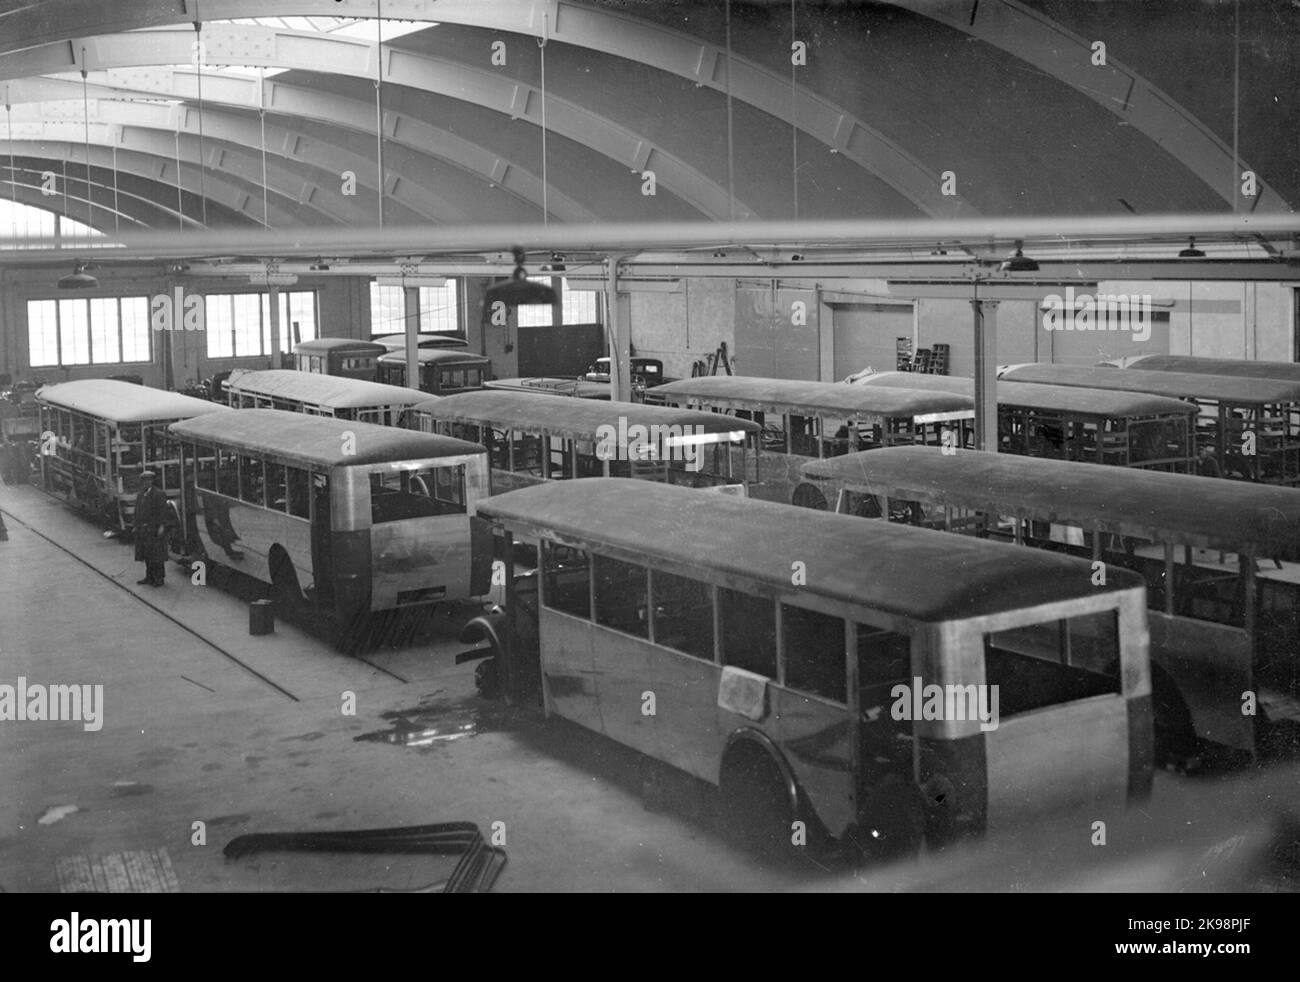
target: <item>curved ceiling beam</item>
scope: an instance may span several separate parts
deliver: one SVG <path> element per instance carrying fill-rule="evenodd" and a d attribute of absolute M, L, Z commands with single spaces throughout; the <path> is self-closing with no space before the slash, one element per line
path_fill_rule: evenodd
<path fill-rule="evenodd" d="M 349 170 L 356 174 L 358 187 L 373 190 L 365 175 L 373 173 L 373 163 L 363 156 L 282 126 L 266 125 L 267 157 L 284 161 L 273 170 L 268 165 L 268 181 L 283 194 L 316 208 L 340 222 L 369 224 L 376 215 L 358 196 L 343 195 L 340 174 Z M 169 142 L 179 127 L 183 140 L 198 142 L 200 124 L 196 108 L 183 105 L 103 100 L 90 103 L 92 142 L 106 143 L 109 136 L 95 126 L 120 126 L 120 144 L 166 156 L 167 151 L 154 141 L 141 139 L 146 131 L 164 135 Z M 261 129 L 256 118 L 209 109 L 202 116 L 204 159 L 211 170 L 233 167 L 260 186 L 261 166 L 257 149 L 261 143 Z M 468 221 L 459 207 L 420 189 L 396 171 L 386 176 L 386 200 L 405 210 L 404 221 Z M 76 142 L 81 139 L 82 105 L 80 100 L 60 108 L 54 103 L 27 104 L 13 108 L 14 126 L 63 127 L 67 130 L 50 138 Z"/>
<path fill-rule="evenodd" d="M 1240 171 L 1251 169 L 1240 157 L 1234 162 L 1232 148 L 1174 99 L 1108 53 L 1105 66 L 1093 66 L 1091 42 L 1017 0 L 986 0 L 970 4 L 937 3 L 932 0 L 885 0 L 890 3 L 968 35 L 1029 64 L 1078 91 L 1142 133 L 1176 159 L 1230 205 L 1244 204 L 1243 211 L 1290 212 L 1289 204 L 1257 174 L 1259 194 L 1243 203 L 1237 193 Z"/>
<path fill-rule="evenodd" d="M 540 127 L 542 94 L 538 88 L 457 62 L 422 55 L 360 40 L 243 25 L 207 24 L 203 30 L 208 63 L 284 68 L 312 72 L 324 71 L 372 81 L 381 57 L 385 81 L 466 101 Z M 636 170 L 654 169 L 658 184 L 709 217 L 722 218 L 730 213 L 730 199 L 725 187 L 646 138 L 574 102 L 547 94 L 547 129 Z M 0 78 L 14 79 L 79 71 L 83 47 L 87 70 L 186 64 L 190 61 L 194 30 L 162 29 L 77 39 L 0 56 Z M 756 214 L 749 204 L 736 200 L 737 212 Z"/>
<path fill-rule="evenodd" d="M 111 194 L 114 186 L 103 177 L 95 178 L 95 170 L 128 174 L 157 184 L 157 200 L 165 200 L 168 194 L 175 195 L 175 158 L 164 159 L 155 154 L 91 144 L 92 184 L 97 184 Z M 243 181 L 231 180 L 229 174 L 210 174 L 205 178 L 204 188 L 209 200 L 260 225 L 264 222 L 261 189 Z M 39 143 L 15 141 L 13 148 L 16 157 L 68 162 L 85 174 L 85 148 L 82 142 L 60 143 L 48 140 Z M 302 223 L 301 216 L 284 206 L 280 194 L 268 195 L 267 205 L 273 224 L 280 227 Z M 199 192 L 196 155 L 186 159 L 188 148 L 182 144 L 182 162 L 194 165 L 181 168 L 181 186 L 186 193 L 197 196 Z M 0 170 L 7 170 L 7 160 L 0 156 Z M 68 180 L 77 183 L 85 181 L 71 175 Z"/>
<path fill-rule="evenodd" d="M 375 110 L 373 103 L 348 98 L 335 93 L 323 94 L 309 87 L 287 83 L 275 78 L 258 80 L 208 73 L 201 80 L 203 102 L 256 111 L 264 108 L 269 113 L 292 118 L 304 118 L 374 136 Z M 384 108 L 384 141 L 446 162 L 499 187 L 539 209 L 544 195 L 540 176 L 516 160 L 503 157 L 460 135 L 412 115 Z M 197 70 L 169 68 L 118 69 L 88 74 L 89 92 L 102 94 L 106 98 L 139 96 L 181 99 L 197 105 L 200 83 Z M 28 101 L 28 86 L 49 93 L 38 98 L 79 98 L 80 79 L 44 78 L 14 82 L 11 91 L 14 103 Z M 561 221 L 578 222 L 597 221 L 598 217 L 588 206 L 550 186 L 545 196 L 551 216 Z"/>
<path fill-rule="evenodd" d="M 41 189 L 41 172 L 19 166 L 19 180 L 3 182 L 7 198 L 16 190 L 18 199 L 29 205 L 91 225 L 107 235 L 114 234 L 112 229 L 104 227 L 100 221 L 91 222 L 102 213 L 110 215 L 114 213 L 111 205 L 95 199 L 93 213 L 86 200 L 84 183 L 70 180 L 66 195 L 61 192 L 56 200 L 44 195 Z M 119 198 L 127 197 L 130 209 L 122 208 L 121 214 L 134 224 L 148 230 L 183 224 L 187 229 L 203 229 L 198 221 L 190 215 L 182 216 L 173 205 L 169 206 L 137 191 L 119 189 Z M 63 207 L 51 208 L 52 199 L 60 202 Z M 152 213 L 153 217 L 146 221 L 143 217 Z"/>
<path fill-rule="evenodd" d="M 846 156 L 932 217 L 956 216 L 958 203 L 941 193 L 941 176 L 832 98 L 801 86 L 792 91 L 789 78 L 751 61 L 685 33 L 651 23 L 622 12 L 560 0 L 493 0 L 385 0 L 382 11 L 386 17 L 465 25 L 538 38 L 545 34 L 550 40 L 607 53 L 687 79 L 758 108 Z M 201 9 L 206 20 L 314 14 L 372 19 L 377 11 L 373 0 L 205 0 Z M 146 26 L 170 25 L 191 17 L 158 10 L 150 0 L 118 0 L 108 9 L 90 8 L 65 22 L 83 25 L 85 33 L 106 33 Z M 66 34 L 49 31 L 48 16 L 13 25 L 26 31 L 27 44 L 66 39 Z M 960 211 L 970 217 L 972 208 L 966 202 Z"/>

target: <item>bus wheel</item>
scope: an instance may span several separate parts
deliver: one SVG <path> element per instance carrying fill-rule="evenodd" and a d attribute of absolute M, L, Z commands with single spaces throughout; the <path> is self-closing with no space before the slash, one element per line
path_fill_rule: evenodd
<path fill-rule="evenodd" d="M 823 493 L 815 486 L 806 482 L 798 485 L 793 492 L 791 502 L 794 506 L 824 511 L 828 509 L 828 503 Z"/>
<path fill-rule="evenodd" d="M 892 777 L 869 793 L 864 820 L 852 828 L 847 837 L 851 860 L 871 862 L 913 855 L 920 849 L 925 837 L 925 809 L 919 790 L 910 784 Z"/>
<path fill-rule="evenodd" d="M 792 807 L 784 778 L 775 761 L 761 749 L 741 745 L 732 751 L 724 762 L 720 783 L 723 819 L 727 828 L 747 847 L 773 857 L 790 858 L 797 854 L 800 847 L 794 842 L 797 830 L 794 823 L 801 818 Z"/>

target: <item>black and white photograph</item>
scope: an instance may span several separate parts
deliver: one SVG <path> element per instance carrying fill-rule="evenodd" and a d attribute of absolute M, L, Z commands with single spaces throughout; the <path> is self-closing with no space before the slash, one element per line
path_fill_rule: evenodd
<path fill-rule="evenodd" d="M 40 904 L 32 951 L 148 963 L 169 932 L 150 917 L 197 894 L 217 917 L 308 894 L 342 897 L 364 918 L 373 894 L 676 894 L 991 895 L 991 911 L 1027 893 L 1035 917 L 1093 897 L 1106 919 L 1072 937 L 1069 958 L 1199 958 L 1226 972 L 1264 951 L 1255 904 L 1300 890 L 1300 1 L 1256 0 L 0 0 L 0 891 Z"/>

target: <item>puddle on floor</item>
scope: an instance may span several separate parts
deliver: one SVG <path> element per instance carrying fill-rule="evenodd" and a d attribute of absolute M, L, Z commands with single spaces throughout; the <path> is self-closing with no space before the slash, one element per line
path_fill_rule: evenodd
<path fill-rule="evenodd" d="M 501 731 L 508 727 L 504 707 L 492 705 L 470 705 L 442 702 L 431 702 L 426 699 L 418 707 L 385 712 L 380 716 L 390 724 L 388 728 L 370 732 L 354 737 L 354 741 L 376 742 L 411 747 L 429 747 L 475 736 L 481 733 Z"/>

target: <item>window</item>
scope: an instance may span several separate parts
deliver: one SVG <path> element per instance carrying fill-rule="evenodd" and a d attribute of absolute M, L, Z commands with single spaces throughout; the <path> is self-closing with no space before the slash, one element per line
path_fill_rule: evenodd
<path fill-rule="evenodd" d="M 260 458 L 240 455 L 238 460 L 239 480 L 239 498 L 248 503 L 258 505 L 263 505 L 263 491 L 264 483 L 263 464 Z"/>
<path fill-rule="evenodd" d="M 186 446 L 186 456 L 191 460 L 194 471 L 194 483 L 197 488 L 213 491 L 217 490 L 217 471 L 215 453 L 214 448 L 204 445 L 196 444 Z"/>
<path fill-rule="evenodd" d="M 872 709 L 883 705 L 887 716 L 893 697 L 891 693 L 893 686 L 901 682 L 910 683 L 913 676 L 911 662 L 910 639 L 905 635 L 862 624 L 856 628 L 857 639 L 858 683 L 862 710 L 870 717 Z"/>
<path fill-rule="evenodd" d="M 723 652 L 723 663 L 753 672 L 773 679 L 777 677 L 775 605 L 771 600 L 720 588 L 718 594 L 721 617 Z"/>
<path fill-rule="evenodd" d="M 649 637 L 647 601 L 647 572 L 645 568 L 602 556 L 595 556 L 595 577 L 596 621 L 599 625 L 641 637 Z"/>
<path fill-rule="evenodd" d="M 785 683 L 788 687 L 842 703 L 847 703 L 845 644 L 845 625 L 842 619 L 794 606 L 782 605 L 783 652 L 785 661 Z"/>
<path fill-rule="evenodd" d="M 370 281 L 371 337 L 405 332 L 405 309 L 404 290 L 401 286 L 383 285 Z"/>
<path fill-rule="evenodd" d="M 283 352 L 292 352 L 294 346 L 301 341 L 315 340 L 316 334 L 315 293 L 300 291 L 291 293 L 279 292 L 279 340 L 278 351 Z M 270 354 L 271 320 L 270 293 L 261 294 L 261 307 L 262 353 Z"/>
<path fill-rule="evenodd" d="M 542 548 L 545 606 L 586 619 L 590 617 L 590 604 L 588 574 L 588 560 L 586 552 L 543 540 Z"/>
<path fill-rule="evenodd" d="M 653 607 L 654 639 L 656 643 L 711 662 L 714 660 L 714 606 L 710 584 L 689 578 L 655 570 L 651 577 Z"/>
<path fill-rule="evenodd" d="M 597 310 L 597 294 L 593 292 L 573 292 L 569 290 L 567 278 L 559 277 L 535 276 L 528 279 L 552 287 L 558 286 L 562 324 L 590 324 L 599 322 Z M 519 327 L 547 327 L 554 325 L 554 308 L 547 304 L 525 304 L 517 307 L 517 323 Z"/>
<path fill-rule="evenodd" d="M 436 467 L 413 470 L 370 473 L 372 525 L 405 519 L 465 514 L 464 466 Z"/>
<path fill-rule="evenodd" d="M 268 356 L 272 351 L 270 326 L 270 293 L 242 293 L 238 294 L 210 294 L 205 296 L 205 326 L 207 337 L 207 356 L 212 358 Z M 279 292 L 280 328 L 278 350 L 282 353 L 292 352 L 296 322 L 297 340 L 311 340 L 317 337 L 316 297 L 312 291 Z"/>
<path fill-rule="evenodd" d="M 310 517 L 309 473 L 299 468 L 290 466 L 286 468 L 288 511 L 290 515 L 305 519 Z"/>
<path fill-rule="evenodd" d="M 419 287 L 420 315 L 419 327 L 422 332 L 454 332 L 460 329 L 459 318 L 457 280 L 450 279 L 441 287 Z"/>
<path fill-rule="evenodd" d="M 29 362 L 32 367 L 65 366 L 149 361 L 151 357 L 149 344 L 148 299 L 144 297 L 106 297 L 29 301 L 27 305 Z"/>
<path fill-rule="evenodd" d="M 1048 706 L 1121 691 L 1119 675 L 1106 674 L 1119 663 L 1118 615 L 1114 609 L 1026 625 L 985 635 L 985 674 L 988 683 L 999 685 L 1000 714 L 1005 717 Z"/>
<path fill-rule="evenodd" d="M 280 511 L 287 511 L 287 494 L 285 465 L 268 461 L 265 465 L 266 499 L 267 507 Z"/>

